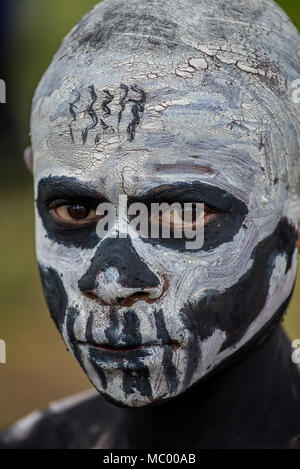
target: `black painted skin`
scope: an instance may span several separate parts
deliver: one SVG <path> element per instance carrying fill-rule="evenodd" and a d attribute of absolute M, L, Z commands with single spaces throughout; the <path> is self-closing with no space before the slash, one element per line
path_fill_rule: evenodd
<path fill-rule="evenodd" d="M 299 369 L 291 362 L 291 345 L 277 320 L 282 314 L 282 310 L 276 320 L 251 344 L 239 353 L 238 358 L 229 360 L 225 366 L 202 383 L 194 386 L 174 400 L 160 405 L 142 409 L 122 409 L 110 404 L 101 396 L 94 397 L 60 414 L 54 415 L 48 408 L 24 439 L 17 441 L 4 441 L 4 433 L 0 438 L 0 448 L 86 448 L 97 447 L 97 442 L 104 436 L 105 442 L 102 447 L 109 449 L 141 448 L 152 449 L 164 449 L 269 448 L 300 449 L 300 420 L 299 416 L 300 400 L 300 378 Z"/>
<path fill-rule="evenodd" d="M 279 322 L 288 304 L 288 299 L 267 325 L 245 346 L 202 380 L 174 399 L 139 409 L 119 408 L 99 396 L 56 416 L 48 409 L 23 441 L 7 443 L 0 439 L 0 447 L 50 448 L 93 448 L 104 434 L 108 433 L 104 447 L 109 448 L 146 448 L 150 449 L 209 448 L 300 448 L 300 376 L 298 367 L 291 361 L 291 347 Z M 193 361 L 199 358 L 198 340 L 207 338 L 217 326 L 228 334 L 224 349 L 236 344 L 264 306 L 275 259 L 278 254 L 284 254 L 288 260 L 287 270 L 291 267 L 297 232 L 282 218 L 273 234 L 261 242 L 252 253 L 253 266 L 237 283 L 223 293 L 211 292 L 195 306 L 187 304 L 180 313 L 183 321 L 192 334 L 189 350 L 189 366 L 186 371 L 185 381 L 189 384 L 193 370 Z M 93 28 L 88 27 L 89 17 L 85 18 L 71 31 L 68 54 L 76 55 L 78 51 L 89 47 L 100 53 L 107 49 L 148 51 L 167 50 L 171 54 L 181 47 L 179 22 L 171 17 L 163 1 L 155 1 L 155 9 L 150 14 L 148 2 L 135 3 L 131 12 L 127 2 L 121 2 L 117 8 L 107 9 L 100 20 L 95 22 Z M 64 230 L 54 225 L 47 212 L 47 205 L 52 196 L 61 190 L 61 199 L 78 200 L 78 195 L 92 204 L 99 205 L 101 197 L 97 192 L 81 186 L 74 180 L 42 180 L 39 188 L 38 209 L 49 237 L 56 242 L 84 249 L 96 247 L 99 241 L 92 225 L 89 230 Z M 186 196 L 187 187 L 193 191 L 192 200 L 198 195 L 202 201 L 219 207 L 221 230 L 212 223 L 208 228 L 209 235 L 202 249 L 212 249 L 223 243 L 229 242 L 240 229 L 246 229 L 247 208 L 239 201 L 218 189 L 195 185 L 180 187 Z M 75 342 L 74 325 L 78 310 L 68 305 L 68 299 L 59 275 L 55 270 L 41 267 L 41 275 L 49 308 L 59 331 L 67 313 L 66 323 L 74 354 L 80 363 L 80 354 Z M 122 277 L 122 286 L 134 284 L 135 267 L 139 269 L 139 282 L 156 284 L 156 279 L 147 269 L 128 240 L 115 240 L 114 248 L 125 252 L 124 257 L 108 256 L 105 261 L 122 270 L 126 260 L 131 266 Z M 104 120 L 100 121 L 93 107 L 99 91 L 89 82 L 89 100 L 85 111 L 91 122 L 80 134 L 81 144 L 85 145 L 96 126 L 106 131 L 105 117 L 110 114 L 110 103 L 114 98 L 106 89 L 101 107 L 105 115 Z M 119 124 L 131 90 L 140 96 L 130 103 L 132 118 L 126 130 L 128 141 L 132 141 L 144 111 L 145 97 L 142 90 L 120 84 L 123 95 L 120 102 Z M 246 18 L 248 24 L 257 24 L 265 9 L 265 4 L 249 11 L 236 4 L 231 8 L 228 2 L 219 2 L 218 11 L 222 17 L 237 20 Z M 96 275 L 103 264 L 101 257 L 107 253 L 99 246 L 88 270 L 78 283 L 83 295 L 94 285 Z M 129 309 L 125 315 L 124 342 L 128 344 L 140 342 L 138 317 Z M 167 348 L 163 364 L 171 388 L 177 387 L 175 371 L 172 367 L 172 350 Z M 147 383 L 147 370 L 141 370 L 139 382 L 131 383 L 130 378 L 124 379 L 124 386 L 129 394 L 133 385 L 146 394 L 150 392 Z M 74 141 L 73 125 L 76 120 L 76 105 L 81 102 L 80 92 L 75 93 L 74 100 L 69 103 L 69 138 Z M 158 337 L 167 344 L 171 339 L 164 324 L 163 311 L 158 310 L 155 314 Z M 281 98 L 275 80 L 259 76 L 257 78 Z M 159 243 L 180 251 L 179 240 L 149 240 L 144 242 Z M 114 332 L 117 326 L 117 316 L 112 315 L 111 325 L 105 332 L 110 342 L 114 342 Z M 93 313 L 91 310 L 85 336 L 92 343 L 92 326 Z M 249 36 L 249 50 L 256 48 L 256 37 Z M 189 8 L 198 8 L 198 2 L 190 1 Z M 97 366 L 104 389 L 105 377 Z M 165 194 L 174 198 L 173 191 L 168 188 Z M 267 59 L 266 68 L 273 69 Z M 95 135 L 95 143 L 99 143 L 99 136 Z M 152 198 L 149 193 L 146 198 L 150 202 Z M 222 204 L 229 200 L 229 207 Z M 133 38 L 133 46 L 127 38 Z M 203 195 L 211 197 L 205 201 Z M 182 24 L 186 21 L 183 13 Z"/>
<path fill-rule="evenodd" d="M 279 323 L 288 303 L 288 299 L 274 317 L 252 341 L 184 393 L 173 399 L 138 409 L 126 409 L 110 399 L 93 398 L 58 417 L 52 418 L 48 410 L 29 435 L 23 442 L 2 444 L 6 447 L 94 447 L 105 432 L 107 448 L 275 448 L 300 447 L 300 378 L 299 369 L 291 362 L 291 347 Z M 198 338 L 205 339 L 217 327 L 227 332 L 228 338 L 223 348 L 233 345 L 240 339 L 264 305 L 276 256 L 284 253 L 287 257 L 287 272 L 290 267 L 296 240 L 296 232 L 286 219 L 282 219 L 274 233 L 259 244 L 252 253 L 253 266 L 238 283 L 221 294 L 212 292 L 195 307 L 188 305 L 181 312 L 182 320 L 192 333 L 193 338 L 189 346 L 189 363 L 185 378 L 187 386 L 193 372 L 193 364 L 200 352 L 198 348 Z M 73 327 L 78 311 L 74 308 L 67 308 L 67 297 L 60 277 L 54 270 L 41 268 L 41 275 L 47 300 L 52 316 L 60 330 L 67 310 L 67 328 L 74 354 L 81 365 L 80 353 L 74 335 Z M 99 247 L 89 269 L 79 282 L 82 292 L 93 287 L 95 276 L 102 269 L 103 255 L 107 264 L 121 270 L 125 259 L 107 254 L 115 251 L 107 248 L 101 253 Z M 135 265 L 145 283 L 157 284 L 157 280 L 137 255 L 128 239 L 115 239 L 107 242 L 127 243 L 130 266 L 122 276 L 122 285 L 134 285 Z M 147 368 L 141 363 L 140 371 L 133 377 L 129 370 L 124 373 L 123 390 L 129 394 L 133 386 L 145 395 L 151 395 Z M 140 343 L 138 316 L 128 308 L 122 340 L 129 346 Z M 172 389 L 177 387 L 175 370 L 172 363 L 172 348 L 168 346 L 162 363 Z M 171 342 L 160 310 L 155 313 L 158 336 L 165 343 Z M 105 390 L 106 384 L 105 375 L 97 365 L 97 356 L 91 348 L 90 357 Z M 110 343 L 114 343 L 114 333 L 118 325 L 113 314 L 111 325 L 105 332 Z M 93 315 L 91 311 L 86 332 L 87 341 L 93 341 L 91 325 Z M 87 425 L 86 434 L 81 440 L 77 434 L 83 419 Z M 50 434 L 52 438 L 45 438 L 45 432 Z M 97 428 L 97 433 L 93 433 L 91 428 Z M 200 316 L 202 327 L 198 328 Z M 86 414 L 91 416 L 86 422 Z"/>
<path fill-rule="evenodd" d="M 69 434 L 57 440 L 61 432 L 59 418 L 52 421 L 47 412 L 26 440 L 18 445 L 28 447 L 89 447 L 97 445 L 102 433 L 108 433 L 108 448 L 269 448 L 300 447 L 300 418 L 298 410 L 300 402 L 300 376 L 298 368 L 292 363 L 290 345 L 279 323 L 288 304 L 288 299 L 267 325 L 245 346 L 214 370 L 208 372 L 206 377 L 179 396 L 138 409 L 127 409 L 107 396 L 94 398 L 72 411 L 67 411 Z M 283 254 L 287 257 L 286 272 L 290 269 L 297 236 L 295 229 L 283 218 L 273 233 L 256 246 L 252 254 L 253 263 L 251 269 L 234 285 L 222 293 L 211 291 L 195 305 L 187 304 L 180 313 L 182 321 L 191 334 L 187 367 L 185 375 L 185 385 L 189 386 L 194 370 L 194 365 L 200 358 L 199 340 L 205 340 L 217 328 L 226 332 L 227 338 L 222 349 L 235 345 L 242 337 L 264 306 L 276 257 Z M 91 292 L 95 286 L 97 274 L 112 266 L 120 272 L 120 284 L 125 287 L 156 287 L 160 280 L 139 257 L 129 239 L 107 239 L 100 243 L 88 269 L 77 284 L 83 294 Z M 185 201 L 195 200 L 195 195 L 219 210 L 223 230 L 210 237 L 215 245 L 230 241 L 245 221 L 247 210 L 243 203 L 217 188 L 207 190 L 207 186 L 195 182 L 189 185 L 181 183 L 171 187 L 165 186 L 155 192 L 155 197 L 169 202 L 185 193 Z M 95 246 L 93 230 L 73 236 L 73 231 L 57 228 L 48 214 L 48 207 L 53 195 L 69 201 L 82 196 L 84 200 L 96 206 L 103 198 L 93 190 L 82 186 L 72 179 L 51 178 L 40 182 L 37 205 L 48 235 L 57 242 L 84 248 Z M 73 353 L 82 367 L 80 348 L 74 337 L 74 323 L 79 311 L 73 307 L 68 307 L 68 299 L 61 279 L 55 269 L 40 267 L 45 296 L 52 316 L 60 332 L 66 315 L 66 325 Z M 178 384 L 175 367 L 172 362 L 173 348 L 164 321 L 163 311 L 155 310 L 157 337 L 166 345 L 162 365 L 171 391 L 176 390 Z M 128 396 L 135 388 L 144 396 L 152 396 L 148 369 L 140 360 L 142 351 L 138 351 L 134 360 L 136 373 L 132 374 L 129 367 L 123 374 L 123 390 Z M 141 344 L 138 315 L 129 308 L 124 315 L 122 343 L 129 347 Z M 89 351 L 90 361 L 106 390 L 106 376 L 97 363 L 115 358 L 91 347 Z M 118 316 L 111 313 L 111 324 L 105 331 L 108 344 L 117 345 Z M 80 440 L 76 432 L 81 420 L 81 406 L 91 415 L 87 428 L 87 437 Z M 86 340 L 93 344 L 93 310 L 87 323 Z M 51 429 L 54 424 L 54 440 L 46 440 L 39 426 Z M 143 196 L 143 201 L 153 202 L 153 193 Z M 98 430 L 96 434 L 88 435 L 94 424 Z M 169 248 L 178 249 L 169 239 Z M 229 216 L 231 223 L 225 223 Z M 203 249 L 211 248 L 204 244 Z"/>
<path fill-rule="evenodd" d="M 256 246 L 252 254 L 253 264 L 247 273 L 243 275 L 237 283 L 223 292 L 207 291 L 204 297 L 196 304 L 187 303 L 180 313 L 181 321 L 192 336 L 188 345 L 188 362 L 184 378 L 184 388 L 189 386 L 197 365 L 201 357 L 199 342 L 209 338 L 217 328 L 226 332 L 227 339 L 223 345 L 222 350 L 235 345 L 241 339 L 263 308 L 267 297 L 271 275 L 278 255 L 286 255 L 287 261 L 286 272 L 290 269 L 297 236 L 295 229 L 283 218 L 273 233 Z M 130 202 L 152 203 L 156 201 L 177 202 L 202 201 L 217 210 L 219 215 L 206 226 L 203 250 L 212 249 L 221 244 L 231 241 L 239 229 L 246 229 L 244 222 L 248 211 L 245 204 L 223 190 L 196 181 L 189 183 L 179 183 L 156 188 L 140 197 L 131 198 Z M 88 295 L 95 289 L 98 274 L 112 266 L 119 272 L 119 282 L 122 287 L 131 288 L 156 288 L 159 284 L 159 279 L 141 259 L 131 243 L 130 237 L 124 238 L 107 238 L 100 243 L 87 271 L 78 282 L 79 291 Z M 59 243 L 83 248 L 95 247 L 95 226 L 77 230 L 56 226 L 48 210 L 54 198 L 61 199 L 69 203 L 75 200 L 95 206 L 103 200 L 98 193 L 71 178 L 55 178 L 40 180 L 37 207 L 49 237 Z M 73 336 L 73 325 L 79 312 L 73 307 L 69 309 L 63 300 L 66 296 L 62 282 L 55 270 L 41 268 L 43 285 L 50 311 L 60 331 L 67 308 L 67 331 L 71 340 L 73 353 L 82 367 L 80 346 Z M 138 370 L 133 379 L 130 368 L 123 371 L 123 390 L 128 397 L 136 388 L 142 396 L 152 396 L 148 368 L 142 364 L 140 358 L 148 352 L 139 350 L 132 358 Z M 175 392 L 178 382 L 172 360 L 174 352 L 171 340 L 164 324 L 163 311 L 155 310 L 157 328 L 165 346 L 162 364 L 171 390 Z M 128 309 L 124 319 L 131 325 L 124 328 L 122 341 L 127 348 L 141 345 L 140 323 L 139 319 L 133 310 Z M 115 358 L 114 352 L 104 352 L 90 346 L 89 351 L 90 362 L 95 369 L 105 390 L 106 386 L 106 378 L 99 365 L 104 361 L 109 362 Z M 120 339 L 117 334 L 119 317 L 111 309 L 110 314 L 111 325 L 105 332 L 109 346 L 116 347 Z M 156 240 L 150 238 L 143 241 L 162 245 L 180 251 L 182 240 L 160 238 Z M 88 342 L 93 344 L 92 330 L 86 332 Z M 118 298 L 119 305 L 124 307 L 123 298 Z M 91 311 L 88 326 L 94 318 Z M 61 303 L 57 304 L 57 297 L 62 298 Z M 55 289 L 59 294 L 55 296 Z"/>

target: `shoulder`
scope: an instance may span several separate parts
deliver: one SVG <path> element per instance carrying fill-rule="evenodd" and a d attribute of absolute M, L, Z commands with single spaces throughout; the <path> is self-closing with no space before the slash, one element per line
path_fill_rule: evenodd
<path fill-rule="evenodd" d="M 109 420 L 111 415 L 110 409 L 96 390 L 90 390 L 58 401 L 53 402 L 44 410 L 33 412 L 0 433 L 0 449 L 19 448 L 37 449 L 44 448 L 42 449 L 50 448 L 54 449 L 92 448 L 106 432 L 106 424 Z"/>

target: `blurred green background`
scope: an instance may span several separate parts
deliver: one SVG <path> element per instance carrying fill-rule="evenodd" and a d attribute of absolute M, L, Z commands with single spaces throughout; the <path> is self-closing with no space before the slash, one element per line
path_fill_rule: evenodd
<path fill-rule="evenodd" d="M 6 0 L 12 6 L 11 19 L 5 40 L 5 44 L 0 53 L 0 77 L 7 82 L 7 105 L 0 104 L 0 208 L 1 212 L 0 237 L 2 248 L 0 278 L 0 338 L 5 340 L 7 345 L 7 365 L 0 364 L 0 429 L 18 418 L 35 409 L 46 406 L 49 401 L 57 399 L 90 387 L 89 381 L 66 349 L 49 316 L 42 293 L 35 258 L 34 243 L 33 195 L 31 178 L 23 166 L 22 155 L 23 148 L 29 144 L 29 122 L 31 99 L 38 81 L 50 62 L 62 39 L 82 16 L 95 4 L 98 0 Z M 298 280 L 292 302 L 285 320 L 285 326 L 291 338 L 300 338 L 300 280 Z M 294 0 L 278 1 L 300 29 L 300 3 Z"/>

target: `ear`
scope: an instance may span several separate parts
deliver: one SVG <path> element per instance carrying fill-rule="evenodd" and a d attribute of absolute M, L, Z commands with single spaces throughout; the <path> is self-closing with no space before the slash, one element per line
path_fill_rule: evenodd
<path fill-rule="evenodd" d="M 24 152 L 24 158 L 25 164 L 28 170 L 32 173 L 33 171 L 33 156 L 32 147 L 30 146 L 31 147 L 27 147 Z"/>
<path fill-rule="evenodd" d="M 300 229 L 298 232 L 298 238 L 296 242 L 296 248 L 297 246 L 299 253 L 300 251 Z"/>

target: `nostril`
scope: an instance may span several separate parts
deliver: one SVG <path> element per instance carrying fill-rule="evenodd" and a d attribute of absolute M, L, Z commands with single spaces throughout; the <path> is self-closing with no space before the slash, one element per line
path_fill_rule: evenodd
<path fill-rule="evenodd" d="M 139 291 L 141 292 L 135 292 L 130 295 L 127 297 L 117 297 L 116 300 L 119 304 L 120 303 L 124 301 L 127 301 L 131 299 L 137 298 L 138 297 L 142 297 L 146 298 L 148 295 L 148 293 L 144 291 Z"/>
<path fill-rule="evenodd" d="M 129 307 L 133 305 L 134 303 L 140 299 L 140 300 L 149 301 L 149 292 L 145 291 L 137 291 L 139 292 L 135 292 L 125 297 L 117 297 L 116 300 L 120 305 Z"/>

